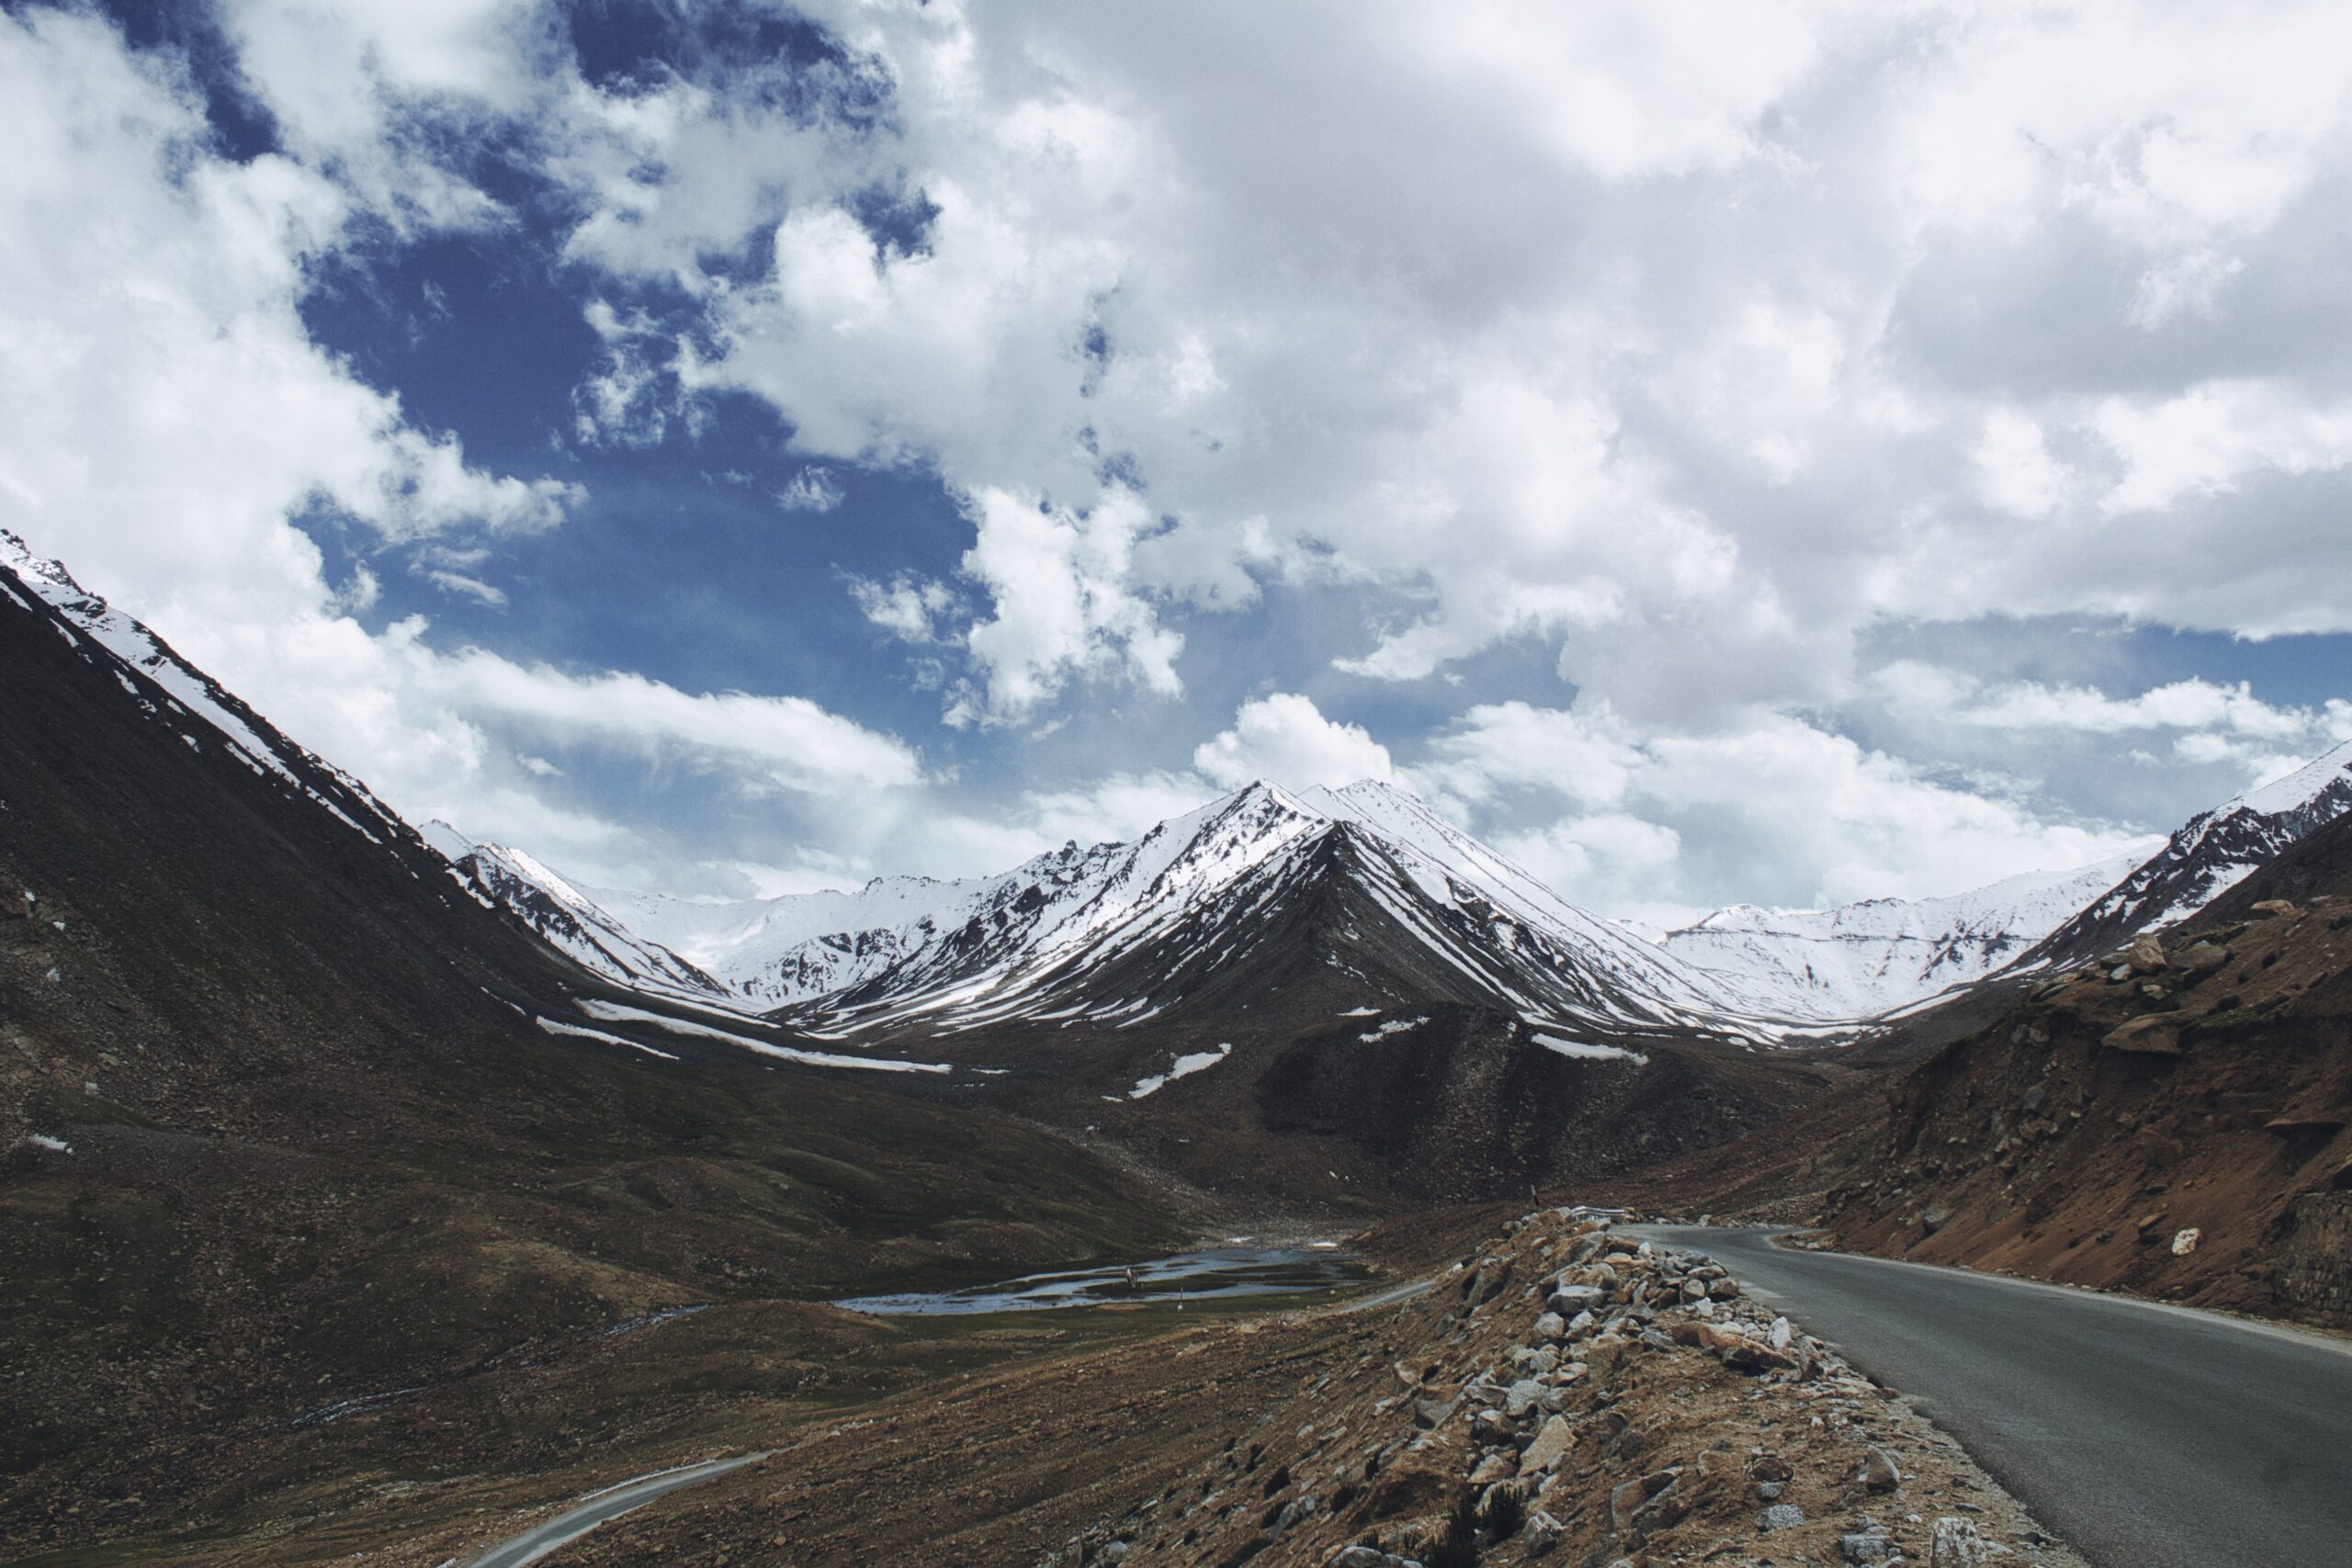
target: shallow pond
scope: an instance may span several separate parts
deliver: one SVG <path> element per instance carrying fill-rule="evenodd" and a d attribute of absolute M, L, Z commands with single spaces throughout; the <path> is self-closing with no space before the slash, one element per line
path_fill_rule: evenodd
<path fill-rule="evenodd" d="M 1329 1248 L 1261 1248 L 1225 1247 L 1175 1255 L 1122 1266 L 1040 1274 L 945 1292 L 904 1293 L 842 1300 L 834 1305 L 875 1314 L 962 1314 L 1153 1302 L 1200 1300 L 1332 1290 L 1366 1279 L 1366 1268 Z"/>

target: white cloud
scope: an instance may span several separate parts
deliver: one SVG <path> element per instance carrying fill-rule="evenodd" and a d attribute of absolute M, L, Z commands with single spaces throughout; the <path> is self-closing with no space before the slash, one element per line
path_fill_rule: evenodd
<path fill-rule="evenodd" d="M 508 597 L 503 591 L 480 579 L 457 571 L 444 569 L 427 571 L 428 580 L 446 592 L 468 599 L 488 607 L 503 607 L 508 602 Z"/>
<path fill-rule="evenodd" d="M 501 714 L 526 727 L 557 735 L 583 735 L 649 753 L 671 747 L 749 762 L 783 788 L 817 793 L 845 793 L 912 784 L 922 776 L 916 758 L 907 747 L 798 697 L 753 695 L 739 693 L 693 694 L 632 672 L 613 671 L 581 677 L 543 666 L 525 667 L 478 649 L 416 659 L 415 678 L 469 713 Z"/>
<path fill-rule="evenodd" d="M 1183 639 L 1159 625 L 1151 604 L 1130 586 L 1129 566 L 1137 542 L 1155 522 L 1134 492 L 1114 489 L 1083 513 L 1056 507 L 1020 494 L 989 489 L 971 501 L 978 536 L 961 563 L 964 573 L 989 592 L 995 615 L 971 626 L 965 642 L 986 687 L 954 716 L 986 721 L 1018 720 L 1057 695 L 1072 674 L 1121 669 L 1148 689 L 1170 696 L 1182 689 L 1172 664 Z"/>
<path fill-rule="evenodd" d="M 829 513 L 838 508 L 845 498 L 845 491 L 837 477 L 828 468 L 813 466 L 800 469 L 776 496 L 777 505 L 786 512 Z"/>
<path fill-rule="evenodd" d="M 2092 687 L 2023 681 L 1979 682 L 1948 671 L 1905 660 L 1873 671 L 1872 682 L 1894 710 L 1915 724 L 1997 731 L 2006 741 L 2030 743 L 2039 737 L 2152 735 L 2172 730 L 2169 752 L 2174 762 L 2192 767 L 2228 765 L 2250 786 L 2352 737 L 2352 700 L 2331 698 L 2315 706 L 2280 706 L 2257 698 L 2248 683 L 2223 684 L 2199 678 L 2172 682 L 2120 699 Z M 2143 747 L 2138 754 L 2155 760 Z"/>
<path fill-rule="evenodd" d="M 2296 474 L 2338 470 L 2352 462 L 2352 404 L 2311 405 L 2290 388 L 2243 381 L 2210 383 L 2157 402 L 2111 399 L 2098 411 L 2098 430 L 2124 465 L 2122 476 L 2100 503 L 2107 513 L 2163 511 L 2185 495 L 2228 493 L 2249 470 L 2267 468 Z"/>
<path fill-rule="evenodd" d="M 581 501 L 560 478 L 492 473 L 308 338 L 298 307 L 352 237 L 522 227 L 466 175 L 481 145 L 535 164 L 583 215 L 559 244 L 608 355 L 577 389 L 578 435 L 627 448 L 704 431 L 735 391 L 765 399 L 792 431 L 786 511 L 830 507 L 851 464 L 921 468 L 966 501 L 971 545 L 950 582 L 879 567 L 850 589 L 871 623 L 910 643 L 957 722 L 1038 732 L 1104 694 L 1182 694 L 1185 636 L 1279 581 L 1321 639 L 1305 655 L 1367 682 L 1459 677 L 1501 644 L 1540 645 L 1577 694 L 1568 706 L 1480 700 L 1404 758 L 1446 802 L 1619 894 L 1929 886 L 2102 839 L 2017 785 L 1853 745 L 1823 715 L 1887 691 L 1857 676 L 1858 640 L 1892 622 L 2099 615 L 2250 635 L 2352 628 L 2343 507 L 2352 418 L 2305 324 L 2352 307 L 2335 267 L 2352 52 L 2341 7 L 2283 4 L 2222 26 L 2191 8 L 2135 5 L 1572 10 L 1298 5 L 1231 20 L 1200 9 L 813 3 L 843 48 L 818 67 L 763 60 L 602 90 L 582 78 L 544 0 L 223 0 L 224 25 L 283 152 L 237 164 L 213 153 L 191 85 L 85 14 L 31 11 L 0 19 L 0 510 L 289 725 L 394 793 L 528 816 L 618 863 L 625 840 L 515 756 L 526 735 L 646 756 L 827 802 L 856 777 L 892 778 L 863 817 L 809 807 L 817 859 L 770 856 L 791 875 L 863 865 L 906 836 L 925 785 L 911 747 L 791 696 L 721 696 L 439 649 L 420 623 L 365 633 L 387 558 L 487 601 L 500 572 L 421 544 L 525 548 Z M 2125 705 L 2181 762 L 2258 760 L 2296 745 L 2247 694 L 1997 690 L 1956 674 L 1945 698 L 1976 733 L 2123 733 Z M 1391 768 L 1381 742 L 1287 695 L 1248 705 L 1195 761 L 1206 772 Z M 1188 775 L 1138 773 L 980 814 L 931 812 L 969 854 L 1173 797 Z M 329 569 L 289 514 L 340 513 L 367 563 Z M 854 214 L 878 191 L 926 209 L 918 243 L 885 243 Z M 1329 589 L 1367 608 L 1331 633 Z"/>
<path fill-rule="evenodd" d="M 0 381 L 0 518 L 163 635 L 298 739 L 361 774 L 407 813 L 451 818 L 476 835 L 518 838 L 573 864 L 643 865 L 639 831 L 542 793 L 557 771 L 494 739 L 529 732 L 628 756 L 681 756 L 758 784 L 817 796 L 911 784 L 921 773 L 910 749 L 797 697 L 688 694 L 624 671 L 580 677 L 480 652 L 445 653 L 414 616 L 371 636 L 356 620 L 382 592 L 375 570 L 362 561 L 332 589 L 320 549 L 291 519 L 322 507 L 342 518 L 356 550 L 399 544 L 441 589 L 495 605 L 504 595 L 480 574 L 491 544 L 554 528 L 582 494 L 569 482 L 494 475 L 469 463 L 455 436 L 425 430 L 309 337 L 299 310 L 313 267 L 347 243 L 372 199 L 366 158 L 410 159 L 376 108 L 316 100 L 288 132 L 331 172 L 275 153 L 237 164 L 214 153 L 197 93 L 164 60 L 132 54 L 106 23 L 81 13 L 37 10 L 0 17 L 0 130 L 14 152 L 0 166 L 0 332 L 11 369 Z M 409 96 L 441 100 L 491 90 L 463 62 L 477 47 L 506 51 L 503 10 L 448 6 L 425 17 L 413 8 L 245 7 L 239 28 L 295 28 L 275 41 L 295 49 L 305 28 L 367 25 L 366 65 Z M 473 221 L 476 204 L 409 180 L 401 222 Z M 248 55 L 248 69 L 266 73 L 288 64 Z"/>
<path fill-rule="evenodd" d="M 860 579 L 851 581 L 852 596 L 867 620 L 903 641 L 921 645 L 942 641 L 941 623 L 959 607 L 957 596 L 945 584 L 901 575 L 887 583 Z"/>
<path fill-rule="evenodd" d="M 1360 727 L 1327 719 L 1310 698 L 1294 694 L 1276 694 L 1244 704 L 1236 714 L 1233 727 L 1201 745 L 1193 753 L 1193 765 L 1204 777 L 1229 789 L 1263 778 L 1297 791 L 1320 785 L 1340 786 L 1363 780 L 1387 780 L 1394 772 L 1389 752 Z"/>
<path fill-rule="evenodd" d="M 1984 885 L 2017 872 L 2082 865 L 2112 853 L 2139 836 L 2105 824 L 2053 819 L 2010 792 L 1930 777 L 1908 763 L 1792 717 L 1756 712 L 1713 733 L 1639 736 L 1606 707 L 1546 710 L 1511 703 L 1476 709 L 1431 746 L 1434 760 L 1409 778 L 1436 785 L 1473 822 L 1510 820 L 1498 806 L 1512 792 L 1532 792 L 1516 815 L 1526 826 L 1496 829 L 1501 847 L 1560 883 L 1566 895 L 1602 911 L 1664 919 L 1732 901 L 1836 904 L 1864 897 L 1933 896 Z"/>
<path fill-rule="evenodd" d="M 2021 519 L 2035 520 L 2050 517 L 2063 501 L 2069 471 L 2050 454 L 2041 427 L 2032 420 L 2005 409 L 1996 409 L 1985 417 L 1983 437 L 1974 453 L 1983 497 L 1987 503 Z"/>

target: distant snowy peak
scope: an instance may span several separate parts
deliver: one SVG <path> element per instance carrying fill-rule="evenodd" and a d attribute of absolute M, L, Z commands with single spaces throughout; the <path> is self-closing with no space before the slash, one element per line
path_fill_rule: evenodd
<path fill-rule="evenodd" d="M 424 829 L 424 840 L 451 864 L 453 874 L 485 903 L 508 909 L 553 946 L 584 966 L 632 985 L 680 990 L 709 998 L 728 997 L 728 987 L 669 949 L 635 934 L 578 888 L 524 852 L 493 843 L 474 844 L 447 823 L 435 820 Z"/>
<path fill-rule="evenodd" d="M 2134 864 L 2127 857 L 2061 873 L 2030 873 L 1959 895 L 1913 900 L 1876 899 L 1827 909 L 1789 910 L 1735 905 L 1664 937 L 1668 953 L 1704 972 L 1721 993 L 1739 1006 L 1827 1022 L 1869 1018 L 1905 1008 L 1997 972 L 2109 887 Z"/>
<path fill-rule="evenodd" d="M 1124 1028 L 1269 999 L 1283 987 L 1307 984 L 1357 1001 L 1456 1001 L 1611 1035 L 1717 1027 L 1709 999 L 1653 949 L 1554 900 L 1547 906 L 1490 852 L 1419 816 L 1416 803 L 1367 793 L 1299 795 L 1260 783 L 1089 857 L 1090 875 L 1049 894 L 1036 886 L 863 983 L 792 1010 L 793 1021 L 820 1032 L 919 1030 L 950 1032 L 1012 1021 Z"/>
<path fill-rule="evenodd" d="M 1401 989 L 1603 1031 L 1711 1027 L 1714 998 L 1655 946 L 1572 907 L 1401 790 L 1372 784 L 1302 795 L 1260 782 L 1157 826 L 1129 844 L 1065 845 L 996 876 L 954 881 L 884 877 L 855 890 L 709 905 L 575 885 L 513 852 L 474 862 L 476 884 L 583 960 L 620 976 L 653 977 L 665 958 L 707 977 L 740 1000 L 827 1032 L 919 1027 L 951 1032 L 1015 1019 L 1134 1026 L 1296 946 L 1288 925 L 1325 923 L 1337 947 L 1313 961 L 1336 975 L 1365 975 L 1366 998 Z"/>
<path fill-rule="evenodd" d="M 2110 951 L 2142 931 L 2175 924 L 2193 914 L 2292 843 L 2352 809 L 2352 742 L 2346 742 L 2286 775 L 2189 818 L 2157 852 L 2048 935 L 2018 962 L 2020 971 L 2077 963 Z"/>
<path fill-rule="evenodd" d="M 860 889 L 711 904 L 581 886 L 510 850 L 477 862 L 473 884 L 581 959 L 626 980 L 711 992 L 825 1033 L 917 1029 L 945 1032 L 1016 1021 L 1130 1027 L 1229 990 L 1252 965 L 1297 962 L 1299 942 L 1328 943 L 1313 963 L 1363 982 L 1363 1000 L 1469 1002 L 1601 1036 L 1689 1030 L 1763 1039 L 1820 1034 L 1866 1022 L 2029 963 L 2103 907 L 2116 930 L 2188 912 L 2309 829 L 2352 805 L 2352 747 L 2188 823 L 2154 859 L 2021 876 L 1951 897 L 1791 912 L 1735 906 L 1656 941 L 1577 908 L 1399 788 L 1374 782 L 1296 794 L 1260 782 L 1157 826 L 1132 842 L 1060 847 L 995 876 L 967 879 L 877 878 Z"/>

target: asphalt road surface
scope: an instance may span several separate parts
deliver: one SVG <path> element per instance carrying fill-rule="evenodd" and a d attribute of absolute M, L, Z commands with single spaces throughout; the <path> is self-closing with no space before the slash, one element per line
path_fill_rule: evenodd
<path fill-rule="evenodd" d="M 2352 1563 L 2352 1350 L 2313 1335 L 2164 1305 L 1961 1270 L 1772 1247 L 1764 1232 L 1644 1225 L 1633 1234 L 1714 1257 L 1759 1299 L 1837 1347 L 1859 1369 L 1907 1395 L 2047 1525 L 2098 1568 L 2346 1568 Z"/>
<path fill-rule="evenodd" d="M 474 1560 L 469 1568 L 522 1568 L 603 1524 L 670 1492 L 698 1483 L 768 1456 L 763 1452 L 660 1472 L 591 1495 L 579 1506 Z"/>

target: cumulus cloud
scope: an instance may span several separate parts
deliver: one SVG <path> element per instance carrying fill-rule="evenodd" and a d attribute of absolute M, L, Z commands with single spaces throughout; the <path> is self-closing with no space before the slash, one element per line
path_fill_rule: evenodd
<path fill-rule="evenodd" d="M 1431 760 L 1405 775 L 1475 823 L 1490 822 L 1498 842 L 1577 899 L 1601 909 L 1670 923 L 1724 901 L 1732 888 L 1747 902 L 1832 905 L 1869 897 L 1924 897 L 1983 885 L 2016 872 L 2090 863 L 2139 842 L 2143 835 L 2106 823 L 2054 818 L 1996 779 L 1946 780 L 1796 718 L 1763 713 L 1712 735 L 1640 735 L 1604 705 L 1561 709 L 1507 704 L 1475 708 L 1431 744 Z"/>
<path fill-rule="evenodd" d="M 1003 721 L 1025 717 L 1058 693 L 1072 675 L 1107 670 L 1123 671 L 1148 689 L 1167 695 L 1182 690 L 1173 664 L 1183 638 L 1159 624 L 1151 603 L 1131 585 L 1129 569 L 1136 545 L 1157 524 L 1138 497 L 1127 490 L 1114 490 L 1083 513 L 1053 506 L 1030 496 L 989 489 L 972 498 L 978 537 L 962 562 L 964 573 L 989 592 L 995 613 L 971 626 L 964 641 L 985 685 L 950 712 L 951 722 Z"/>
<path fill-rule="evenodd" d="M 1403 774 L 1550 867 L 1623 899 L 1935 890 L 2110 844 L 2113 831 L 1915 726 L 1905 751 L 1850 739 L 1840 708 L 1946 683 L 1947 735 L 2142 734 L 2177 762 L 2253 767 L 2334 731 L 2209 682 L 2129 697 L 1960 671 L 1869 675 L 1861 643 L 1890 626 L 2098 617 L 2253 636 L 2352 630 L 2348 404 L 2315 321 L 2342 316 L 2352 28 L 2337 6 L 2284 3 L 2222 27 L 2190 8 L 2149 5 L 1569 10 L 1507 6 L 1098 8 L 811 2 L 823 49 L 678 61 L 616 84 L 589 78 L 546 0 L 221 0 L 237 80 L 277 127 L 277 151 L 238 163 L 213 147 L 194 83 L 78 10 L 0 17 L 0 321 L 15 373 L 0 392 L 0 507 L 310 740 L 403 793 L 469 795 L 614 860 L 623 840 L 514 760 L 518 744 L 615 748 L 820 800 L 861 775 L 895 780 L 868 811 L 808 818 L 826 846 L 790 874 L 862 866 L 922 815 L 914 749 L 797 697 L 714 694 L 441 649 L 420 623 L 365 630 L 389 558 L 487 603 L 499 572 L 420 546 L 528 547 L 584 499 L 559 477 L 492 472 L 308 337 L 299 310 L 322 265 L 355 246 L 556 220 L 547 255 L 594 295 L 571 435 L 614 456 L 703 434 L 744 395 L 770 404 L 786 434 L 784 511 L 828 511 L 860 467 L 935 476 L 970 529 L 958 568 L 845 570 L 854 605 L 914 655 L 955 725 L 1034 735 L 1097 698 L 1142 694 L 1192 740 L 1185 650 L 1278 588 L 1316 630 L 1311 677 L 1419 693 L 1532 649 L 1564 682 L 1557 698 L 1468 687 L 1426 738 L 1333 725 L 1303 695 L 1251 701 L 1181 770 L 1011 790 L 1005 810 L 931 812 L 973 857 L 1250 773 Z M 294 515 L 336 515 L 374 563 L 328 569 Z M 484 148 L 543 197 L 526 219 L 477 184 Z"/>
<path fill-rule="evenodd" d="M 1883 616 L 1962 618 L 2024 606 L 2224 627 L 2352 626 L 2336 597 L 2260 568 L 2301 531 L 2278 514 L 2182 514 L 2166 543 L 2210 561 L 2197 586 L 2113 567 L 2136 541 L 2132 516 L 2225 490 L 2254 467 L 2314 479 L 2341 467 L 2339 418 L 2294 378 L 2265 381 L 2260 409 L 2148 395 L 2146 342 L 2196 320 L 2223 326 L 2339 155 L 2351 52 L 2329 7 L 2284 6 L 2237 29 L 2155 6 L 1871 11 L 1773 5 L 1725 15 L 1540 14 L 1504 5 L 1261 17 L 1244 97 L 1199 91 L 1234 69 L 1225 22 L 1199 9 L 1176 15 L 835 5 L 815 11 L 891 85 L 891 128 L 842 152 L 778 140 L 765 153 L 796 199 L 770 220 L 673 181 L 668 276 L 749 229 L 773 257 L 756 284 L 707 280 L 708 345 L 680 336 L 665 350 L 679 398 L 733 388 L 773 401 L 809 454 L 852 461 L 929 460 L 966 495 L 1021 494 L 1078 516 L 1129 494 L 1171 523 L 1088 581 L 1180 623 L 1178 608 L 1248 604 L 1261 577 L 1382 584 L 1395 595 L 1363 645 L 1332 650 L 1340 669 L 1374 680 L 1418 681 L 1512 638 L 1553 640 L 1567 678 L 1652 722 L 1834 700 L 1857 633 Z M 1131 618 L 1062 619 L 1046 647 L 978 658 L 972 713 L 1028 713 L 1066 689 L 1051 671 L 1084 664 L 1169 690 L 1168 661 L 1131 656 Z M 931 205 L 921 247 L 896 251 L 866 228 L 845 192 L 881 164 Z M 2073 382 L 1989 387 L 1969 360 L 2065 336 Z M 1051 535 L 1001 530 L 988 547 L 1004 581 L 1069 576 Z M 718 114 L 680 87 L 637 133 L 678 148 Z M 2031 292 L 2098 267 L 2139 281 L 2099 303 Z M 985 579 L 975 623 L 1001 644 L 1016 613 Z M 1949 329 L 1925 313 L 1957 299 L 2001 313 Z M 2051 438 L 2090 435 L 2079 475 Z M 2200 347 L 2173 355 L 2193 382 Z"/>
<path fill-rule="evenodd" d="M 2050 454 L 2043 431 L 2036 422 L 2005 409 L 1996 409 L 1985 417 L 1984 434 L 1974 452 L 1983 496 L 1987 503 L 2023 520 L 2048 518 L 2064 499 L 2067 469 Z"/>
<path fill-rule="evenodd" d="M 451 817 L 472 833 L 518 838 L 583 865 L 627 863 L 639 831 L 543 792 L 560 769 L 494 741 L 493 732 L 529 733 L 628 754 L 686 754 L 763 787 L 816 795 L 911 784 L 920 769 L 905 745 L 797 697 L 691 694 L 624 671 L 579 676 L 482 652 L 439 649 L 418 616 L 371 633 L 358 622 L 382 592 L 377 570 L 361 561 L 338 590 L 299 517 L 326 515 L 380 562 L 394 547 L 442 591 L 494 606 L 505 594 L 481 573 L 494 544 L 557 528 L 583 493 L 569 481 L 490 473 L 311 340 L 299 311 L 313 269 L 373 221 L 472 224 L 484 209 L 464 192 L 401 176 L 418 159 L 384 107 L 392 99 L 513 107 L 496 86 L 514 63 L 476 71 L 477 54 L 512 55 L 511 8 L 255 6 L 225 8 L 248 73 L 281 110 L 294 152 L 234 162 L 216 151 L 198 93 L 168 58 L 135 54 L 96 16 L 38 8 L 0 17 L 0 130 L 16 152 L 0 170 L 0 340 L 8 343 L 11 374 L 0 379 L 0 509 L 9 525 L 165 636 L 303 742 L 356 770 L 411 815 Z M 302 59 L 380 74 L 387 85 L 356 103 L 286 98 Z M 362 28 L 364 39 L 327 45 L 315 30 Z"/>
<path fill-rule="evenodd" d="M 1276 694 L 1247 703 L 1236 713 L 1233 727 L 1201 745 L 1193 754 L 1193 766 L 1202 775 L 1218 784 L 1234 788 L 1262 778 L 1295 790 L 1391 778 L 1394 770 L 1389 753 L 1361 727 L 1327 719 L 1310 698 L 1295 694 Z"/>
<path fill-rule="evenodd" d="M 776 503 L 785 512 L 829 513 L 838 508 L 847 495 L 839 479 L 830 469 L 813 466 L 800 469 L 776 495 Z"/>
<path fill-rule="evenodd" d="M 1915 722 L 1996 732 L 2011 742 L 2044 736 L 2133 737 L 2142 743 L 2136 754 L 2143 762 L 2153 761 L 2146 745 L 2167 745 L 2173 761 L 2197 767 L 2228 765 L 2250 786 L 2352 738 L 2352 699 L 2329 698 L 2315 705 L 2273 705 L 2256 696 L 2248 682 L 2226 684 L 2193 677 L 2117 698 L 2096 687 L 2027 681 L 1982 682 L 1917 661 L 1898 660 L 1873 672 L 1872 682 L 1895 711 Z"/>

